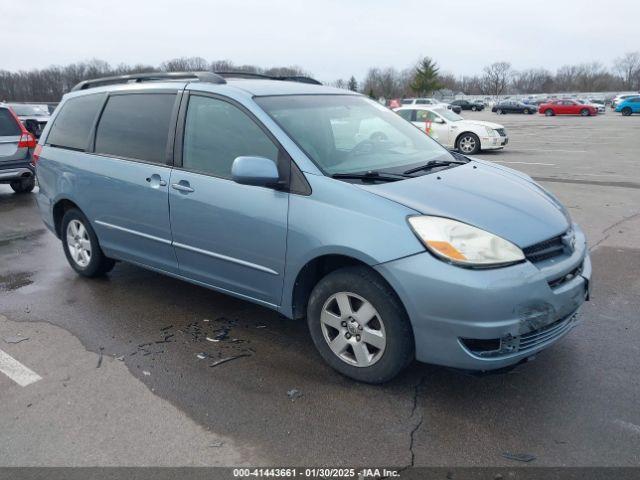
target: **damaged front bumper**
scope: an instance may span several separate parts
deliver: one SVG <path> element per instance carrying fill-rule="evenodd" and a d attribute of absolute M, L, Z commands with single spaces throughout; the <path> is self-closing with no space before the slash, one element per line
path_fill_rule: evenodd
<path fill-rule="evenodd" d="M 575 224 L 576 240 L 573 251 L 549 260 L 534 264 L 528 261 L 505 268 L 478 270 L 459 268 L 436 259 L 427 252 L 382 264 L 376 267 L 397 292 L 406 308 L 412 323 L 416 345 L 416 357 L 419 361 L 470 370 L 494 370 L 515 364 L 547 347 L 568 333 L 577 323 L 577 312 L 582 303 L 588 299 L 591 286 L 591 264 L 584 235 Z"/>

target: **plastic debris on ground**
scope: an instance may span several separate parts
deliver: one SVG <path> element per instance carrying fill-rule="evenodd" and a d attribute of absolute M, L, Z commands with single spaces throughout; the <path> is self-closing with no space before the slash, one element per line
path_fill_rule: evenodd
<path fill-rule="evenodd" d="M 521 462 L 530 462 L 536 459 L 535 455 L 524 453 L 518 453 L 504 452 L 503 454 L 502 452 L 502 457 L 507 458 L 505 459 L 513 460 Z"/>
<path fill-rule="evenodd" d="M 297 399 L 302 397 L 304 395 L 303 394 L 300 390 L 293 388 L 295 389 L 288 390 L 287 393 L 288 398 L 292 401 L 294 401 Z"/>
<path fill-rule="evenodd" d="M 12 336 L 4 337 L 3 340 L 7 343 L 12 344 L 16 344 L 25 341 L 29 340 L 29 337 L 23 337 L 19 335 L 14 335 L 16 336 Z"/>

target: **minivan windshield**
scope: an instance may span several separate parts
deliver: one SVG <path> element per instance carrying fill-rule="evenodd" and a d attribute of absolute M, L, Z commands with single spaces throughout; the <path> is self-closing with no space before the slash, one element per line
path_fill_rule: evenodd
<path fill-rule="evenodd" d="M 433 160 L 444 161 L 452 160 L 452 155 L 443 147 L 409 122 L 385 107 L 365 97 L 352 95 L 288 95 L 278 96 L 258 97 L 254 99 L 270 117 L 282 127 L 291 138 L 300 146 L 325 174 L 330 175 L 350 173 L 386 171 L 392 173 L 400 172 Z"/>

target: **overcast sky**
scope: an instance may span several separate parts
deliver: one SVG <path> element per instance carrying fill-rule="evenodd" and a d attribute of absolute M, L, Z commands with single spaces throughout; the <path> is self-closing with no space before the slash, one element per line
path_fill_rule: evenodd
<path fill-rule="evenodd" d="M 0 69 L 31 69 L 95 58 L 113 63 L 142 63 L 156 65 L 164 60 L 182 56 L 201 56 L 208 60 L 227 59 L 238 63 L 265 66 L 299 65 L 325 82 L 354 75 L 361 80 L 370 66 L 405 68 L 414 64 L 421 55 L 433 56 L 443 70 L 459 74 L 474 74 L 491 62 L 507 60 L 517 69 L 543 67 L 553 70 L 565 64 L 598 61 L 609 67 L 613 60 L 627 51 L 640 50 L 640 0 L 454 0 L 312 0 L 187 0 L 170 2 L 159 0 L 110 0 L 106 1 L 76 0 L 0 0 Z"/>

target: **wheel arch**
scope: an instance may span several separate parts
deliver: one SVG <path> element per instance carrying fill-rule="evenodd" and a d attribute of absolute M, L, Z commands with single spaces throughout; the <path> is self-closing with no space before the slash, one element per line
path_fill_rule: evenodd
<path fill-rule="evenodd" d="M 59 198 L 54 204 L 52 209 L 52 213 L 54 230 L 58 238 L 61 238 L 62 219 L 67 211 L 74 208 L 82 211 L 78 205 L 70 199 L 66 198 Z"/>
<path fill-rule="evenodd" d="M 344 267 L 360 266 L 367 269 L 382 280 L 396 295 L 402 304 L 401 300 L 389 282 L 375 269 L 368 263 L 354 256 L 334 253 L 330 253 L 317 256 L 304 264 L 298 271 L 290 294 L 291 304 L 291 318 L 296 319 L 301 319 L 306 317 L 307 306 L 310 295 L 316 284 L 323 278 L 330 273 Z"/>

